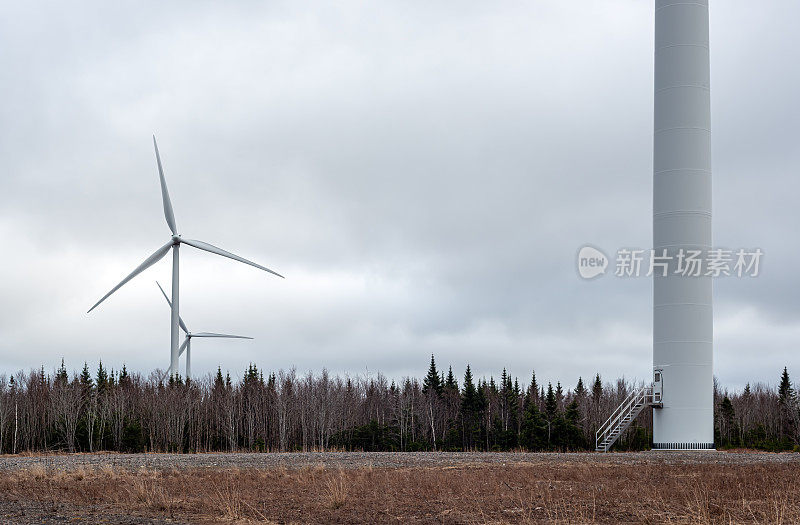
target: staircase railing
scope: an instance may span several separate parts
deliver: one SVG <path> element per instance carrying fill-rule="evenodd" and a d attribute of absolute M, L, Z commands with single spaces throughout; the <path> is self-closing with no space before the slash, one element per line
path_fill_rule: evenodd
<path fill-rule="evenodd" d="M 596 433 L 596 450 L 599 451 L 607 452 L 622 433 L 632 422 L 645 406 L 652 403 L 653 393 L 652 384 L 632 391 L 599 428 Z"/>

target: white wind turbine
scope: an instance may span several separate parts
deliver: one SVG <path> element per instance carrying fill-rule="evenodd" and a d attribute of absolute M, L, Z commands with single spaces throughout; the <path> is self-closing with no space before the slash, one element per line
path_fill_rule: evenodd
<path fill-rule="evenodd" d="M 201 241 L 185 239 L 178 234 L 173 211 L 163 171 L 155 136 L 153 136 L 153 140 L 159 173 L 164 211 L 166 220 L 172 234 L 171 239 L 143 262 L 137 268 L 97 302 L 87 313 L 90 312 L 116 291 L 139 274 L 160 260 L 172 249 L 173 255 L 171 317 L 170 371 L 177 374 L 179 351 L 178 343 L 179 335 L 179 246 L 184 244 L 247 264 L 268 272 L 282 278 L 283 276 L 265 267 L 214 246 Z"/>
<path fill-rule="evenodd" d="M 193 337 L 208 338 L 221 338 L 244 339 L 252 340 L 252 337 L 235 335 L 204 332 L 193 333 L 189 331 L 186 325 L 179 315 L 179 325 L 186 335 L 185 339 L 179 350 L 179 357 L 186 351 L 186 380 L 191 379 L 191 340 Z M 172 303 L 158 282 L 156 282 L 168 304 L 172 307 Z M 162 382 L 167 375 L 175 372 L 170 367 L 161 377 Z"/>

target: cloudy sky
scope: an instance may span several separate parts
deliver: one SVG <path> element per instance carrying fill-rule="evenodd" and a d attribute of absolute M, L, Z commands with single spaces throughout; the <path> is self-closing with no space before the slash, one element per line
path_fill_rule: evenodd
<path fill-rule="evenodd" d="M 651 367 L 652 292 L 649 278 L 580 280 L 574 267 L 577 249 L 587 242 L 613 253 L 618 247 L 651 245 L 653 57 L 653 2 L 641 0 L 530 0 L 522 2 L 355 2 L 308 4 L 285 2 L 58 3 L 4 2 L 0 27 L 0 240 L 0 374 L 43 365 L 50 371 L 64 358 L 68 368 L 80 368 L 85 361 L 146 372 L 169 365 L 169 312 L 154 283 L 170 284 L 169 256 L 118 291 L 90 315 L 85 311 L 168 238 L 150 134 L 157 135 L 180 234 L 213 243 L 286 274 L 283 281 L 253 268 L 186 247 L 181 250 L 181 313 L 191 330 L 251 334 L 255 341 L 197 341 L 192 349 L 195 374 L 226 368 L 236 377 L 252 361 L 263 367 L 399 376 L 423 374 L 431 353 L 461 376 L 468 362 L 479 376 L 497 374 L 505 366 L 525 383 L 534 368 L 539 378 L 574 385 L 579 376 L 647 378 Z M 715 282 L 715 372 L 722 384 L 738 389 L 748 381 L 776 381 L 783 366 L 800 375 L 800 317 L 797 238 L 800 149 L 798 2 L 715 0 L 711 9 L 715 245 L 763 249 L 760 277 Z"/>

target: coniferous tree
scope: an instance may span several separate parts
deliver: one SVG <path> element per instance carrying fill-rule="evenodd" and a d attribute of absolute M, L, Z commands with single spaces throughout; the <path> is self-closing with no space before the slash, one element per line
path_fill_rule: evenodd
<path fill-rule="evenodd" d="M 464 378 L 464 384 L 461 397 L 461 411 L 463 430 L 463 445 L 465 450 L 470 450 L 475 448 L 480 437 L 478 416 L 480 412 L 479 390 L 474 386 L 471 370 L 469 365 L 467 365 Z"/>
<path fill-rule="evenodd" d="M 794 423 L 796 414 L 794 409 L 795 407 L 795 392 L 791 383 L 787 368 L 784 367 L 778 390 L 779 413 L 780 421 L 780 436 L 782 443 L 781 448 L 789 448 L 789 439 L 794 433 L 795 427 Z"/>
<path fill-rule="evenodd" d="M 427 394 L 431 390 L 438 395 L 440 395 L 442 391 L 442 381 L 436 367 L 434 355 L 432 353 L 428 373 L 423 381 L 423 386 L 422 391 Z"/>
<path fill-rule="evenodd" d="M 602 397 L 603 391 L 603 387 L 601 379 L 599 374 L 597 374 L 593 385 L 592 392 L 592 400 L 594 404 L 599 404 Z"/>
<path fill-rule="evenodd" d="M 98 393 L 104 393 L 108 385 L 108 375 L 102 364 L 102 360 L 99 363 L 96 379 L 96 384 Z"/>
<path fill-rule="evenodd" d="M 553 424 L 555 421 L 558 410 L 558 404 L 555 393 L 552 386 L 552 383 L 548 383 L 548 388 L 545 400 L 545 411 L 548 428 L 548 445 L 552 442 L 552 437 Z"/>
<path fill-rule="evenodd" d="M 481 434 L 480 439 L 481 444 L 485 446 L 485 450 L 489 450 L 489 439 L 488 424 L 487 422 L 489 418 L 489 403 L 487 393 L 488 387 L 484 378 L 482 385 L 479 381 L 477 388 L 476 417 L 478 432 Z"/>
<path fill-rule="evenodd" d="M 120 373 L 118 383 L 121 387 L 122 386 L 129 384 L 130 380 L 127 370 L 126 365 L 124 364 L 121 372 Z"/>
<path fill-rule="evenodd" d="M 537 451 L 545 449 L 548 445 L 548 423 L 542 415 L 537 403 L 531 402 L 526 404 L 522 425 L 521 440 L 521 445 L 531 451 Z M 536 392 L 536 389 L 529 389 L 529 392 Z"/>
<path fill-rule="evenodd" d="M 93 387 L 93 381 L 88 367 L 88 363 L 85 362 L 83 369 L 80 376 L 80 384 L 85 388 L 89 388 L 89 389 Z"/>
<path fill-rule="evenodd" d="M 436 367 L 434 355 L 432 354 L 428 373 L 423 381 L 423 386 L 422 391 L 427 397 L 427 417 L 433 449 L 437 451 L 437 433 L 438 405 L 443 391 L 442 378 L 438 372 Z"/>
<path fill-rule="evenodd" d="M 444 385 L 446 389 L 457 392 L 459 389 L 457 381 L 454 376 L 452 369 L 452 365 L 449 368 L 447 377 Z"/>
<path fill-rule="evenodd" d="M 68 373 L 65 367 L 64 359 L 62 357 L 61 365 L 58 370 L 56 374 L 55 382 L 60 385 L 66 385 L 69 381 Z M 11 379 L 13 382 L 13 375 Z"/>
<path fill-rule="evenodd" d="M 575 389 L 575 395 L 579 398 L 583 398 L 586 394 L 586 389 L 584 385 L 581 377 L 580 376 L 577 385 Z"/>
<path fill-rule="evenodd" d="M 720 404 L 719 410 L 720 412 L 720 431 L 719 440 L 723 446 L 730 446 L 735 444 L 732 439 L 735 434 L 735 410 L 731 401 L 726 394 Z"/>
<path fill-rule="evenodd" d="M 562 387 L 560 383 L 560 381 L 558 381 L 555 393 L 556 395 L 557 406 L 558 406 L 560 410 L 563 406 L 564 400 L 564 392 Z"/>
<path fill-rule="evenodd" d="M 539 392 L 536 377 L 535 371 L 532 372 L 531 382 L 528 388 L 526 400 L 525 399 L 526 405 L 529 403 L 533 403 L 538 405 L 539 401 Z"/>
<path fill-rule="evenodd" d="M 790 379 L 787 368 L 785 366 L 782 374 L 778 391 L 780 403 L 786 405 L 790 404 L 794 401 L 795 395 L 794 390 L 792 387 Z"/>
<path fill-rule="evenodd" d="M 444 406 L 446 418 L 446 431 L 444 447 L 448 449 L 455 450 L 460 449 L 463 445 L 463 426 L 460 415 L 462 403 L 457 381 L 450 366 L 442 385 L 442 398 L 444 402 Z"/>
<path fill-rule="evenodd" d="M 567 406 L 565 411 L 564 418 L 565 427 L 562 433 L 562 447 L 568 450 L 577 450 L 584 448 L 583 437 L 583 433 L 580 424 L 581 416 L 579 406 L 577 400 L 573 399 Z"/>

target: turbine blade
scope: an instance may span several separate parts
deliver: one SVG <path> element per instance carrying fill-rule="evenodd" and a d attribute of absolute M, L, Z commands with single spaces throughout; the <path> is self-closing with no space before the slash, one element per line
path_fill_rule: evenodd
<path fill-rule="evenodd" d="M 161 377 L 160 382 L 163 383 L 166 378 L 171 372 L 171 367 L 172 366 L 168 367 L 167 371 L 164 372 Z"/>
<path fill-rule="evenodd" d="M 131 273 L 96 303 L 87 313 L 91 312 L 95 308 L 107 298 L 137 275 L 157 262 L 165 256 L 173 245 L 173 241 L 170 241 L 150 256 Z"/>
<path fill-rule="evenodd" d="M 204 332 L 194 333 L 193 332 L 192 337 L 204 337 L 225 338 L 229 338 L 248 339 L 252 340 L 252 337 L 235 335 L 214 333 Z"/>
<path fill-rule="evenodd" d="M 268 272 L 279 277 L 284 278 L 284 276 L 265 267 L 214 246 L 204 242 L 195 240 L 189 240 L 180 238 L 180 242 L 187 244 L 196 248 L 226 257 L 252 266 Z"/>
<path fill-rule="evenodd" d="M 182 355 L 185 350 L 187 346 L 189 341 L 189 337 L 187 336 L 182 344 L 179 349 L 179 357 Z"/>
<path fill-rule="evenodd" d="M 155 136 L 153 136 L 153 140 L 159 173 L 163 204 L 166 221 L 173 235 L 177 235 L 177 230 L 173 210 L 166 183 L 159 152 L 156 141 Z"/>
<path fill-rule="evenodd" d="M 172 307 L 171 301 L 157 280 L 156 283 L 161 291 L 169 306 Z M 179 324 L 181 328 L 184 332 L 188 334 L 189 333 L 188 329 L 185 324 L 181 317 L 179 315 Z"/>

